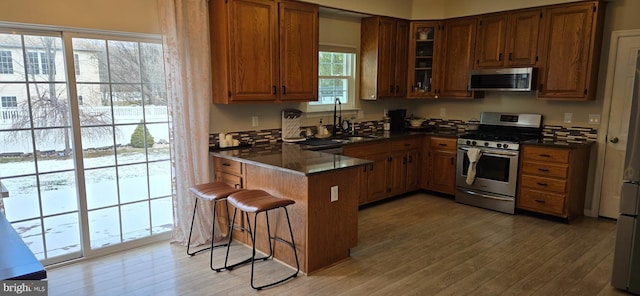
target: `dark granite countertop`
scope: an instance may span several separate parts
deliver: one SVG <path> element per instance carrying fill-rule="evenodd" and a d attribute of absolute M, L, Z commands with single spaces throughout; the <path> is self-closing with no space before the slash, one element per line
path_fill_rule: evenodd
<path fill-rule="evenodd" d="M 341 169 L 364 165 L 371 163 L 371 161 L 350 157 L 302 149 L 301 145 L 290 143 L 279 143 L 275 144 L 220 151 L 212 151 L 211 155 L 229 159 L 249 164 L 285 171 L 292 173 L 306 175 L 311 175 Z"/>
<path fill-rule="evenodd" d="M 581 147 L 593 145 L 596 142 L 588 141 L 569 141 L 565 140 L 543 139 L 534 139 L 532 140 L 524 141 L 520 143 L 527 145 L 533 145 L 553 147 L 563 148 L 576 149 Z"/>
<path fill-rule="evenodd" d="M 286 171 L 298 174 L 308 175 L 372 163 L 367 160 L 326 153 L 313 150 L 318 150 L 365 142 L 380 141 L 420 135 L 442 136 L 454 138 L 461 134 L 455 131 L 447 130 L 409 130 L 403 131 L 386 132 L 371 134 L 343 135 L 335 138 L 333 143 L 326 139 L 327 144 L 314 146 L 295 143 L 277 143 L 243 147 L 239 147 L 235 149 L 226 148 L 222 150 L 211 150 L 211 155 L 259 166 L 267 167 Z M 358 137 L 357 141 L 352 139 L 352 137 Z"/>

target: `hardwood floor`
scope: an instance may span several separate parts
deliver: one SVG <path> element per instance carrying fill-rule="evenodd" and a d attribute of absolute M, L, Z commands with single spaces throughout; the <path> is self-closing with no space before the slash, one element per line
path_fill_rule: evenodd
<path fill-rule="evenodd" d="M 615 222 L 591 218 L 580 218 L 570 225 L 525 215 L 509 215 L 459 204 L 452 200 L 420 193 L 362 209 L 359 213 L 359 245 L 351 250 L 351 258 L 309 276 L 302 275 L 284 284 L 258 292 L 249 286 L 250 266 L 245 266 L 229 271 L 215 273 L 209 269 L 209 251 L 189 258 L 185 253 L 185 247 L 166 243 L 155 244 L 126 252 L 49 270 L 49 295 L 349 295 L 600 295 L 625 295 L 609 286 L 615 237 Z M 277 262 L 260 262 L 256 274 L 256 281 L 291 271 Z M 231 250 L 240 259 L 249 254 L 249 248 L 238 246 Z M 219 260 L 223 255 L 224 249 L 216 249 L 214 254 Z"/>

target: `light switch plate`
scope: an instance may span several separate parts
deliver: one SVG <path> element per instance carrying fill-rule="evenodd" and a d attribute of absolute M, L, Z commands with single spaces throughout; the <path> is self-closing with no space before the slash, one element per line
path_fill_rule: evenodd
<path fill-rule="evenodd" d="M 441 117 L 445 117 L 446 115 L 446 108 L 440 108 L 440 115 Z"/>
<path fill-rule="evenodd" d="M 571 123 L 572 121 L 572 119 L 573 113 L 564 113 L 564 123 Z"/>
<path fill-rule="evenodd" d="M 336 185 L 331 187 L 331 202 L 335 202 L 338 201 L 338 186 Z"/>
<path fill-rule="evenodd" d="M 589 118 L 588 123 L 591 124 L 600 124 L 600 114 L 589 114 Z"/>
<path fill-rule="evenodd" d="M 252 127 L 256 127 L 259 126 L 259 117 L 257 116 L 252 116 Z"/>

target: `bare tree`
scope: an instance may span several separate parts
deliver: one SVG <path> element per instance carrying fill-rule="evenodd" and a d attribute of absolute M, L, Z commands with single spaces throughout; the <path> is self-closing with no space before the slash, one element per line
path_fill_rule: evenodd
<path fill-rule="evenodd" d="M 18 102 L 18 116 L 13 118 L 11 128 L 16 130 L 33 128 L 35 136 L 39 142 L 64 143 L 64 155 L 70 155 L 71 149 L 70 125 L 71 127 L 69 102 L 66 84 L 66 80 L 56 81 L 58 67 L 57 62 L 57 57 L 62 54 L 60 38 L 42 36 L 38 37 L 30 36 L 24 39 L 24 55 L 14 59 L 14 63 L 23 67 L 16 67 L 23 70 L 27 73 L 22 73 L 30 83 L 28 91 L 29 98 Z M 110 128 L 104 125 L 111 122 L 111 115 L 105 112 L 97 113 L 84 109 L 80 109 L 80 119 L 86 125 L 94 125 L 99 127 L 92 129 L 90 133 L 82 134 L 86 139 L 97 138 L 102 134 L 110 132 Z M 21 134 L 17 132 L 9 133 L 9 139 L 17 141 Z"/>
<path fill-rule="evenodd" d="M 105 134 L 112 133 L 113 114 L 105 106 L 134 106 L 167 105 L 161 45 L 123 41 L 87 39 L 74 39 L 74 57 L 81 53 L 84 58 L 83 62 L 73 59 L 76 67 L 82 66 L 88 68 L 83 70 L 92 73 L 90 81 L 78 81 L 90 95 L 85 96 L 83 104 L 82 98 L 71 98 L 72 100 L 79 99 L 80 111 L 80 121 L 83 126 L 91 126 L 91 132 L 82 132 L 83 139 L 98 139 Z M 39 141 L 46 141 L 58 143 L 63 142 L 65 146 L 65 154 L 71 153 L 70 136 L 69 100 L 67 96 L 66 81 L 64 73 L 55 73 L 63 68 L 61 40 L 55 37 L 37 36 L 24 36 L 24 56 L 14 57 L 14 63 L 24 67 L 15 67 L 24 70 L 24 76 L 29 83 L 29 100 L 20 100 L 18 116 L 13 121 L 12 128 L 16 130 L 29 128 L 33 126 Z M 47 127 L 66 127 L 54 129 L 41 129 Z M 17 132 L 13 133 L 14 139 L 20 136 Z M 0 48 L 4 45 L 0 37 Z"/>

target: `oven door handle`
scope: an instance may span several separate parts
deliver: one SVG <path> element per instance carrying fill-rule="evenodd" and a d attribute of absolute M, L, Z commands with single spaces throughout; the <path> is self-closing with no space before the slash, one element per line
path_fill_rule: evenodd
<path fill-rule="evenodd" d="M 495 151 L 489 152 L 485 152 L 488 150 L 480 150 L 482 151 L 482 155 L 492 156 L 501 157 L 507 156 L 508 157 L 518 156 L 518 153 L 516 152 L 511 153 L 509 152 L 493 152 Z M 459 150 L 466 151 L 468 151 L 468 148 L 459 148 Z"/>
<path fill-rule="evenodd" d="M 466 190 L 458 189 L 457 190 L 459 191 L 468 194 L 485 198 L 497 200 L 502 201 L 513 201 L 513 199 L 496 197 L 478 193 Z"/>

